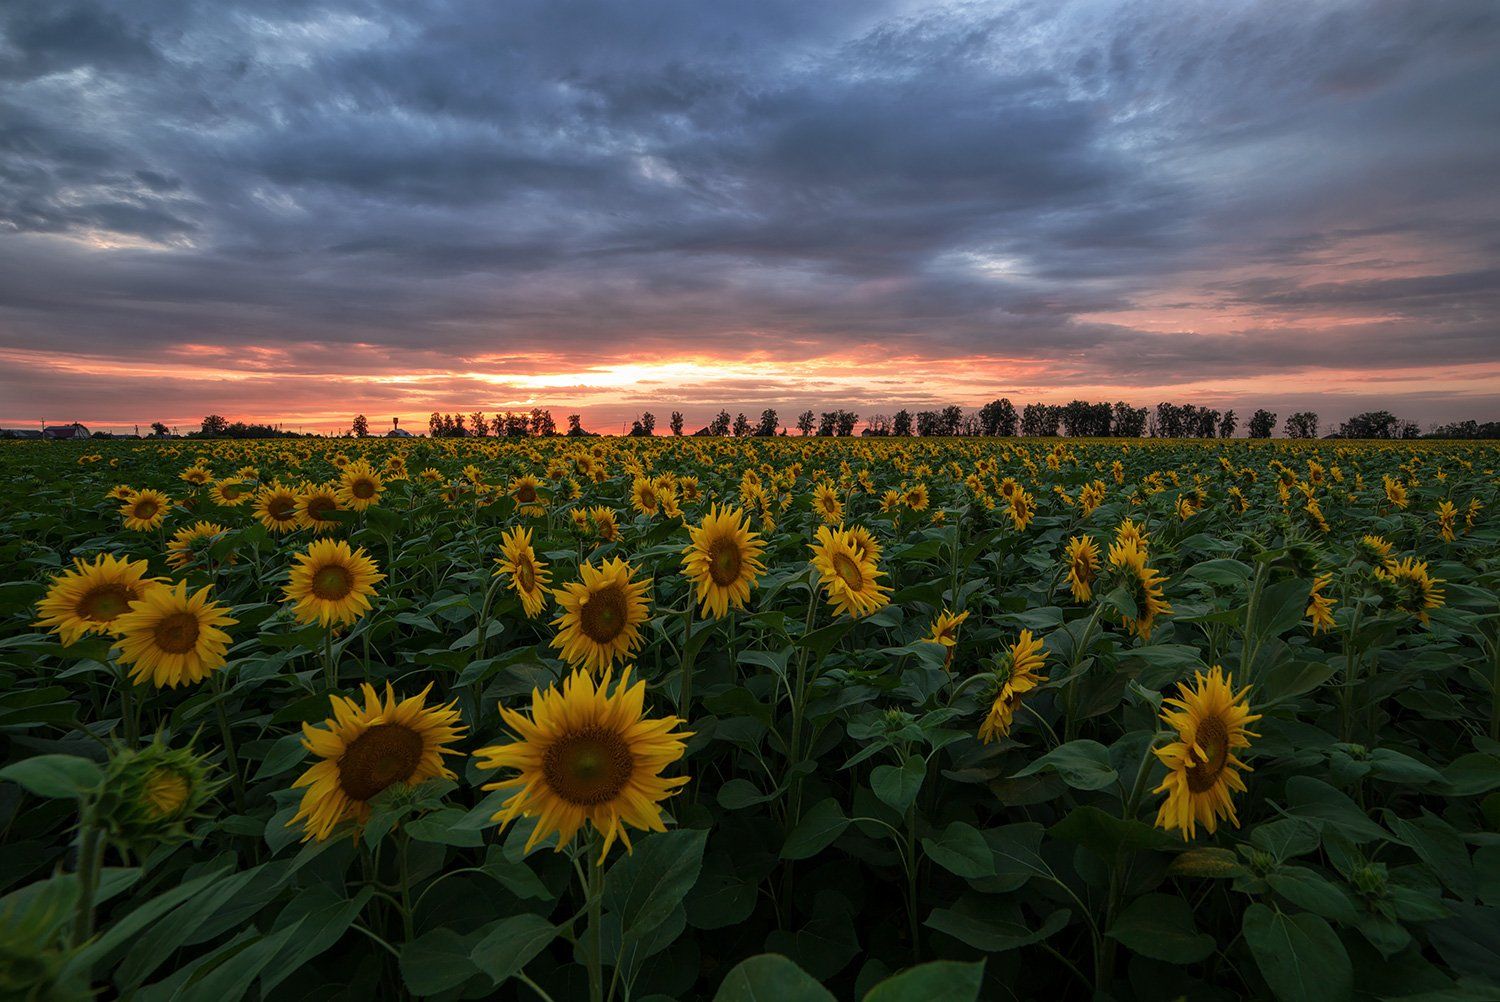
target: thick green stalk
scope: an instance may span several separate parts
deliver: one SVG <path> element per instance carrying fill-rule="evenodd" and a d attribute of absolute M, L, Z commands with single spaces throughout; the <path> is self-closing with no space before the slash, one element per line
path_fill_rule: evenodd
<path fill-rule="evenodd" d="M 76 869 L 79 885 L 76 899 L 72 938 L 72 946 L 79 947 L 93 936 L 94 920 L 94 899 L 103 859 L 103 838 L 94 816 L 94 805 L 87 801 L 82 809 L 80 845 Z"/>

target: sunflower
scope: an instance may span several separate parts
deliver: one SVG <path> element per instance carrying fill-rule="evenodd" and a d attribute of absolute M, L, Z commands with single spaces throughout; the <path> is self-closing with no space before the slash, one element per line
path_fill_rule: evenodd
<path fill-rule="evenodd" d="M 905 490 L 902 499 L 904 504 L 913 511 L 921 511 L 926 510 L 929 504 L 929 494 L 927 485 L 923 483 L 918 483 Z"/>
<path fill-rule="evenodd" d="M 1444 592 L 1439 586 L 1443 581 L 1430 576 L 1427 562 L 1408 557 L 1401 561 L 1388 561 L 1384 567 L 1376 569 L 1375 574 L 1378 584 L 1389 596 L 1397 609 L 1415 616 L 1425 625 L 1430 621 L 1429 611 L 1444 605 Z"/>
<path fill-rule="evenodd" d="M 1252 771 L 1234 755 L 1234 750 L 1250 747 L 1249 738 L 1259 736 L 1245 727 L 1261 717 L 1250 713 L 1246 698 L 1250 685 L 1234 692 L 1232 675 L 1226 676 L 1217 665 L 1206 676 L 1196 672 L 1196 684 L 1179 683 L 1179 697 L 1164 699 L 1165 707 L 1160 715 L 1163 722 L 1177 731 L 1179 740 L 1153 751 L 1169 772 L 1153 793 L 1167 793 L 1154 824 L 1164 830 L 1181 830 L 1185 842 L 1194 837 L 1199 822 L 1212 834 L 1223 817 L 1239 827 L 1231 792 L 1246 792 L 1240 771 Z"/>
<path fill-rule="evenodd" d="M 167 564 L 175 569 L 182 570 L 201 558 L 206 559 L 208 549 L 216 537 L 226 531 L 223 525 L 206 521 L 200 521 L 192 526 L 179 529 L 167 544 Z"/>
<path fill-rule="evenodd" d="M 1409 505 L 1407 490 L 1401 481 L 1386 475 L 1384 479 L 1384 488 L 1387 499 L 1395 508 L 1404 509 Z"/>
<path fill-rule="evenodd" d="M 1305 615 L 1311 622 L 1314 635 L 1332 627 L 1334 623 L 1332 609 L 1335 603 L 1334 599 L 1323 594 L 1323 589 L 1327 588 L 1332 580 L 1332 573 L 1326 573 L 1317 576 L 1311 589 Z"/>
<path fill-rule="evenodd" d="M 107 493 L 106 498 L 120 502 L 128 502 L 135 496 L 137 492 L 135 488 L 127 484 L 118 484 Z"/>
<path fill-rule="evenodd" d="M 866 616 L 884 607 L 888 602 L 889 588 L 876 580 L 884 574 L 872 559 L 861 555 L 849 531 L 818 526 L 815 543 L 810 544 L 813 551 L 812 565 L 818 572 L 827 599 L 834 608 L 835 615 L 846 613 L 855 618 Z"/>
<path fill-rule="evenodd" d="M 824 481 L 815 488 L 813 500 L 813 508 L 824 522 L 831 525 L 838 524 L 843 518 L 844 506 L 834 485 L 828 481 Z"/>
<path fill-rule="evenodd" d="M 631 498 L 633 506 L 642 514 L 653 517 L 659 511 L 660 501 L 657 484 L 649 478 L 638 476 L 633 479 L 631 491 Z"/>
<path fill-rule="evenodd" d="M 303 723 L 303 746 L 320 759 L 294 782 L 293 789 L 305 789 L 300 807 L 287 826 L 302 824 L 304 839 L 326 840 L 346 819 L 355 821 L 355 835 L 371 815 L 370 801 L 392 785 L 414 786 L 433 778 L 454 779 L 454 774 L 443 765 L 442 756 L 458 754 L 448 746 L 464 734 L 455 704 L 427 707 L 425 703 L 431 684 L 417 695 L 399 701 L 388 682 L 383 699 L 369 683 L 363 685 L 364 706 L 351 697 L 330 696 L 334 716 L 324 720 L 322 728 Z"/>
<path fill-rule="evenodd" d="M 374 585 L 385 578 L 363 548 L 352 550 L 346 541 L 318 540 L 311 543 L 306 551 L 295 556 L 296 565 L 284 590 L 284 601 L 295 602 L 294 613 L 299 621 L 305 623 L 316 621 L 323 625 L 353 623 L 371 609 L 370 597 L 375 594 Z"/>
<path fill-rule="evenodd" d="M 526 614 L 530 619 L 538 616 L 546 606 L 550 584 L 550 576 L 545 563 L 538 560 L 533 549 L 531 529 L 519 527 L 502 533 L 502 556 L 496 560 L 495 576 L 510 574 L 512 587 L 521 601 Z"/>
<path fill-rule="evenodd" d="M 613 558 L 598 566 L 588 562 L 579 567 L 581 581 L 567 583 L 553 592 L 563 611 L 552 623 L 559 629 L 551 643 L 572 666 L 602 672 L 641 643 L 640 626 L 650 619 L 645 596 L 651 585 L 651 579 L 632 580 L 633 568 L 620 558 Z"/>
<path fill-rule="evenodd" d="M 1012 491 L 1008 497 L 1009 512 L 1015 529 L 1019 531 L 1024 531 L 1033 519 L 1035 512 L 1035 502 L 1033 496 L 1023 489 L 1017 489 Z"/>
<path fill-rule="evenodd" d="M 1139 546 L 1116 543 L 1111 546 L 1108 555 L 1109 562 L 1121 575 L 1135 602 L 1137 617 L 1123 617 L 1124 626 L 1145 640 L 1149 640 L 1157 616 L 1171 613 L 1171 605 L 1163 599 L 1162 583 L 1165 579 L 1159 572 L 1147 565 L 1147 554 Z"/>
<path fill-rule="evenodd" d="M 618 525 L 615 511 L 609 507 L 597 506 L 589 509 L 589 516 L 600 539 L 606 542 L 612 542 L 619 538 Z"/>
<path fill-rule="evenodd" d="M 213 478 L 211 471 L 199 464 L 195 464 L 183 470 L 179 477 L 184 482 L 193 486 L 202 486 L 211 482 Z"/>
<path fill-rule="evenodd" d="M 298 494 L 296 513 L 300 524 L 303 528 L 311 528 L 315 534 L 323 535 L 335 532 L 339 527 L 339 522 L 326 516 L 331 512 L 344 510 L 336 489 L 330 484 L 306 484 Z"/>
<path fill-rule="evenodd" d="M 251 499 L 253 495 L 253 487 L 248 481 L 237 477 L 229 477 L 215 482 L 209 493 L 215 504 L 224 507 L 238 507 Z"/>
<path fill-rule="evenodd" d="M 509 490 L 519 509 L 520 514 L 527 517 L 539 517 L 545 514 L 545 507 L 538 492 L 543 483 L 532 475 L 523 475 L 514 478 L 511 482 Z"/>
<path fill-rule="evenodd" d="M 1116 543 L 1123 545 L 1133 545 L 1144 552 L 1147 548 L 1149 535 L 1131 519 L 1125 518 L 1116 529 Z"/>
<path fill-rule="evenodd" d="M 120 510 L 126 529 L 134 531 L 149 531 L 160 527 L 172 503 L 167 495 L 152 489 L 145 489 L 138 492 L 123 504 Z"/>
<path fill-rule="evenodd" d="M 1185 522 L 1198 512 L 1193 498 L 1187 495 L 1180 495 L 1177 499 L 1175 505 L 1175 510 L 1179 520 Z"/>
<path fill-rule="evenodd" d="M 1436 510 L 1436 516 L 1438 520 L 1441 538 L 1445 541 L 1451 542 L 1455 539 L 1454 528 L 1454 522 L 1459 512 L 1450 500 L 1442 500 Z"/>
<path fill-rule="evenodd" d="M 749 529 L 748 521 L 741 509 L 713 505 L 704 517 L 700 526 L 688 526 L 692 543 L 683 549 L 682 571 L 695 586 L 703 614 L 722 619 L 730 606 L 742 610 L 765 567 L 760 561 L 765 545 L 757 534 Z"/>
<path fill-rule="evenodd" d="M 295 530 L 299 524 L 297 509 L 299 500 L 297 492 L 283 485 L 276 480 L 272 484 L 262 487 L 256 496 L 252 513 L 271 534 L 282 534 Z"/>
<path fill-rule="evenodd" d="M 147 590 L 158 586 L 158 582 L 144 576 L 149 566 L 146 560 L 131 561 L 100 553 L 90 563 L 75 557 L 73 569 L 63 571 L 54 577 L 45 596 L 38 604 L 39 619 L 35 624 L 57 633 L 64 646 L 69 646 L 90 632 L 113 633 L 118 618 L 130 612 L 130 603 L 142 597 Z"/>
<path fill-rule="evenodd" d="M 617 837 L 631 850 L 628 828 L 665 831 L 660 804 L 690 780 L 688 776 L 661 777 L 662 770 L 683 756 L 690 733 L 675 730 L 684 721 L 677 717 L 651 718 L 643 715 L 645 682 L 631 683 L 628 667 L 611 694 L 609 669 L 597 687 L 588 673 L 578 670 L 565 681 L 561 689 L 533 690 L 531 716 L 500 706 L 501 716 L 518 738 L 506 744 L 480 748 L 475 754 L 479 768 L 516 770 L 517 775 L 485 785 L 484 789 L 513 791 L 492 819 L 506 827 L 520 815 L 538 819 L 525 849 L 556 832 L 560 852 L 586 823 L 602 834 L 601 863 Z"/>
<path fill-rule="evenodd" d="M 1093 595 L 1093 585 L 1100 567 L 1098 545 L 1091 536 L 1076 536 L 1070 538 L 1065 550 L 1065 558 L 1068 566 L 1067 579 L 1073 599 L 1078 602 L 1089 602 Z"/>
<path fill-rule="evenodd" d="M 1006 737 L 1013 725 L 1015 715 L 1026 695 L 1048 679 L 1039 672 L 1044 666 L 1046 655 L 1042 641 L 1035 638 L 1030 630 L 1022 630 L 1016 642 L 1010 645 L 1001 657 L 993 674 L 995 690 L 990 709 L 977 734 L 986 745 L 997 738 Z"/>
<path fill-rule="evenodd" d="M 969 610 L 956 614 L 945 608 L 937 616 L 924 640 L 929 643 L 939 644 L 945 648 L 945 670 L 951 662 L 957 643 L 958 627 L 969 618 Z"/>
<path fill-rule="evenodd" d="M 381 494 L 384 490 L 384 482 L 380 474 L 371 467 L 364 459 L 345 465 L 340 473 L 336 494 L 340 505 L 354 511 L 364 511 L 370 507 L 379 504 Z"/>
<path fill-rule="evenodd" d="M 237 623 L 222 606 L 209 600 L 210 585 L 190 594 L 185 581 L 153 588 L 131 604 L 129 612 L 119 617 L 115 624 L 119 637 L 119 663 L 131 666 L 131 678 L 138 684 L 149 682 L 160 688 L 199 682 L 224 665 L 230 637 L 222 628 Z"/>

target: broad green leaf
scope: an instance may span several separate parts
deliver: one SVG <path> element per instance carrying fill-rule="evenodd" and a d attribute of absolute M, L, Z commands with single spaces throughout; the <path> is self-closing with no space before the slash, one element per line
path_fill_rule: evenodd
<path fill-rule="evenodd" d="M 1205 959 L 1215 951 L 1214 937 L 1198 932 L 1189 902 L 1175 895 L 1152 893 L 1137 898 L 1116 917 L 1106 934 L 1135 952 L 1154 959 L 1175 964 L 1193 963 Z"/>
<path fill-rule="evenodd" d="M 1343 945 L 1325 920 L 1308 912 L 1290 916 L 1255 902 L 1247 908 L 1243 917 L 1243 934 L 1267 983 L 1281 1002 L 1339 1002 L 1352 998 L 1352 965 Z"/>
<path fill-rule="evenodd" d="M 0 779 L 18 783 L 35 795 L 48 798 L 79 798 L 95 790 L 103 780 L 103 771 L 94 761 L 75 756 L 56 754 L 29 757 L 0 770 Z"/>
<path fill-rule="evenodd" d="M 835 1002 L 835 997 L 793 962 L 782 955 L 767 953 L 748 958 L 732 969 L 724 979 L 714 997 L 714 1002 Z"/>
<path fill-rule="evenodd" d="M 995 864 L 990 844 L 978 830 L 963 822 L 953 822 L 936 838 L 922 838 L 923 851 L 937 864 L 961 877 L 976 878 L 991 876 L 995 873 Z"/>
<path fill-rule="evenodd" d="M 636 841 L 633 852 L 617 859 L 610 867 L 605 877 L 604 906 L 620 917 L 623 935 L 627 938 L 644 936 L 667 918 L 680 904 L 697 879 L 708 833 L 698 829 L 679 829 L 650 835 Z"/>
<path fill-rule="evenodd" d="M 788 836 L 781 852 L 782 858 L 793 860 L 809 858 L 833 843 L 844 831 L 850 823 L 838 802 L 832 798 L 826 798 L 804 813 L 800 821 Z"/>
<path fill-rule="evenodd" d="M 898 973 L 876 984 L 864 998 L 864 1002 L 975 1002 L 982 984 L 984 964 L 982 960 L 977 962 L 933 961 Z"/>
<path fill-rule="evenodd" d="M 1044 770 L 1055 770 L 1070 787 L 1082 790 L 1096 790 L 1105 788 L 1116 781 L 1118 774 L 1110 764 L 1108 748 L 1092 740 L 1078 739 L 1059 746 L 1036 760 L 1016 774 L 1014 778 L 1022 778 Z"/>
<path fill-rule="evenodd" d="M 527 913 L 504 919 L 490 927 L 488 934 L 475 945 L 470 955 L 473 964 L 490 976 L 497 985 L 516 975 L 558 935 L 558 929 L 541 916 Z"/>
<path fill-rule="evenodd" d="M 871 773 L 871 787 L 876 796 L 898 813 L 904 815 L 918 794 L 926 777 L 927 767 L 925 759 L 919 755 L 909 755 L 901 766 L 885 765 L 876 767 Z"/>

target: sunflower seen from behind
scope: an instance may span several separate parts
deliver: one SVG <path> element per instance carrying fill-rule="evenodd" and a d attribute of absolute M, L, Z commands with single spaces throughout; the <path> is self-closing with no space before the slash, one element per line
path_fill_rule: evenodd
<path fill-rule="evenodd" d="M 121 506 L 120 513 L 127 530 L 144 532 L 154 530 L 161 526 L 172 504 L 171 500 L 167 495 L 152 489 L 145 489 L 137 492 Z"/>
<path fill-rule="evenodd" d="M 1155 820 L 1156 828 L 1180 831 L 1185 842 L 1193 838 L 1200 824 L 1212 835 L 1222 819 L 1238 827 L 1232 795 L 1247 790 L 1240 774 L 1251 770 L 1234 753 L 1251 746 L 1250 738 L 1259 736 L 1246 727 L 1261 717 L 1250 712 L 1247 698 L 1250 686 L 1234 691 L 1233 678 L 1216 665 L 1205 675 L 1197 671 L 1194 683 L 1180 682 L 1178 696 L 1163 699 L 1162 721 L 1177 732 L 1177 740 L 1153 752 L 1169 772 L 1154 792 L 1167 794 Z"/>
<path fill-rule="evenodd" d="M 641 642 L 640 627 L 650 619 L 646 596 L 652 579 L 633 580 L 634 569 L 621 558 L 613 558 L 597 566 L 588 562 L 579 567 L 580 581 L 566 583 L 553 591 L 562 612 L 552 622 L 558 629 L 551 643 L 571 666 L 602 672 L 631 653 Z"/>
<path fill-rule="evenodd" d="M 324 626 L 352 624 L 369 611 L 376 584 L 385 578 L 363 548 L 352 549 L 346 541 L 325 539 L 312 542 L 305 551 L 296 555 L 289 582 L 284 588 L 284 601 L 294 603 L 293 612 L 300 623 L 317 622 Z"/>
<path fill-rule="evenodd" d="M 1110 547 L 1108 558 L 1122 584 L 1130 594 L 1136 606 L 1136 616 L 1122 616 L 1124 626 L 1143 640 L 1149 640 L 1158 616 L 1171 613 L 1171 605 L 1164 598 L 1163 588 L 1164 576 L 1148 565 L 1146 552 L 1137 545 L 1117 542 Z"/>
<path fill-rule="evenodd" d="M 704 615 L 722 619 L 730 608 L 743 609 L 764 568 L 761 560 L 765 545 L 758 534 L 751 529 L 742 509 L 713 505 L 699 526 L 688 526 L 691 543 L 683 549 L 682 571 L 693 585 Z"/>
<path fill-rule="evenodd" d="M 443 763 L 443 756 L 459 754 L 449 747 L 465 733 L 455 703 L 428 707 L 425 702 L 432 684 L 416 695 L 399 701 L 388 682 L 383 698 L 371 684 L 362 685 L 363 706 L 354 698 L 331 695 L 333 715 L 317 727 L 303 723 L 303 746 L 319 759 L 293 783 L 293 789 L 305 790 L 298 810 L 286 826 L 304 828 L 303 840 L 326 841 L 343 822 L 354 822 L 354 836 L 371 816 L 370 801 L 393 785 L 412 787 L 434 778 L 455 778 Z"/>
<path fill-rule="evenodd" d="M 602 835 L 601 863 L 617 838 L 632 849 L 628 830 L 665 831 L 661 803 L 690 781 L 688 776 L 662 778 L 661 771 L 683 756 L 690 733 L 676 730 L 684 721 L 676 717 L 652 718 L 644 715 L 645 682 L 631 683 L 628 667 L 611 692 L 611 672 L 606 670 L 598 686 L 587 672 L 575 671 L 561 686 L 533 691 L 530 715 L 500 707 L 502 718 L 515 735 L 514 741 L 479 749 L 475 754 L 479 768 L 513 770 L 517 774 L 485 785 L 486 790 L 510 791 L 509 797 L 491 819 L 504 827 L 523 816 L 538 819 L 525 849 L 556 833 L 560 852 L 586 824 Z"/>
<path fill-rule="evenodd" d="M 193 525 L 184 527 L 176 531 L 167 545 L 167 564 L 175 570 L 183 570 L 196 563 L 207 565 L 209 558 L 208 550 L 216 539 L 227 530 L 221 524 L 205 521 L 199 521 Z"/>
<path fill-rule="evenodd" d="M 1431 576 L 1427 562 L 1409 556 L 1400 561 L 1388 560 L 1384 566 L 1374 571 L 1376 587 L 1400 611 L 1416 617 L 1424 626 L 1430 622 L 1430 611 L 1444 605 L 1445 594 L 1441 586 L 1442 580 Z"/>
<path fill-rule="evenodd" d="M 1015 716 L 1027 695 L 1048 679 L 1040 673 L 1047 657 L 1042 640 L 1035 638 L 1030 630 L 1021 630 L 1016 642 L 1012 643 L 998 659 L 992 674 L 994 689 L 990 708 L 978 731 L 979 739 L 986 744 L 1007 736 L 1013 726 Z"/>
<path fill-rule="evenodd" d="M 114 633 L 118 619 L 129 612 L 131 604 L 160 583 L 146 576 L 148 565 L 146 560 L 133 561 L 101 553 L 90 561 L 75 557 L 73 568 L 60 573 L 54 577 L 38 607 L 39 618 L 35 624 L 57 634 L 64 646 L 71 646 L 87 633 Z"/>
<path fill-rule="evenodd" d="M 211 585 L 190 593 L 186 581 L 150 589 L 139 599 L 131 603 L 131 611 L 116 621 L 120 665 L 129 666 L 132 679 L 137 684 L 150 683 L 157 688 L 169 688 L 200 682 L 226 663 L 226 654 L 230 639 L 224 628 L 237 622 L 226 609 L 210 599 Z"/>
<path fill-rule="evenodd" d="M 550 574 L 547 569 L 548 565 L 537 558 L 532 545 L 532 534 L 529 528 L 519 527 L 502 533 L 501 555 L 496 561 L 494 576 L 509 575 L 512 588 L 520 599 L 527 618 L 534 618 L 542 613 L 547 603 L 550 586 Z"/>

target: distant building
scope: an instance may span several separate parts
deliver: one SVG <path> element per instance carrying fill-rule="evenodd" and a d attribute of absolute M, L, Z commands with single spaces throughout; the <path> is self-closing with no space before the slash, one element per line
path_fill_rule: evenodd
<path fill-rule="evenodd" d="M 42 432 L 32 429 L 0 429 L 0 438 L 21 439 L 40 439 L 43 437 Z"/>
<path fill-rule="evenodd" d="M 399 428 L 399 418 L 392 418 L 393 429 L 389 431 L 383 437 L 392 438 L 405 438 L 414 437 L 410 432 Z"/>
<path fill-rule="evenodd" d="M 48 426 L 43 429 L 41 437 L 53 440 L 81 440 L 90 438 L 90 431 L 80 423 L 75 422 L 67 425 L 57 426 Z"/>

